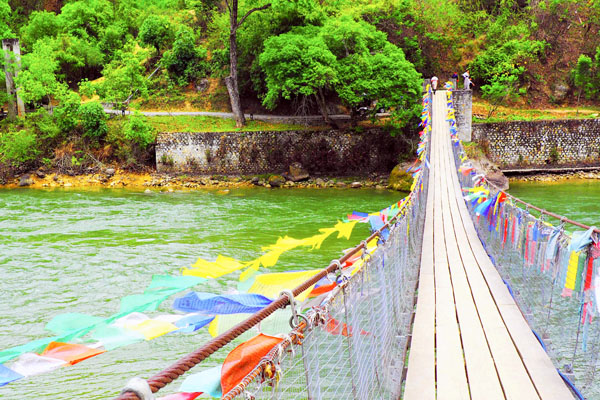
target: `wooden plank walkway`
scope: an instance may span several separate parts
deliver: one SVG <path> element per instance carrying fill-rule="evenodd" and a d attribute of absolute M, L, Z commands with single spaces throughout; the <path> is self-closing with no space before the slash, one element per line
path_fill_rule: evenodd
<path fill-rule="evenodd" d="M 463 198 L 454 163 L 446 114 L 446 93 L 439 90 L 434 97 L 430 162 L 431 166 L 417 303 L 404 394 L 404 400 L 456 400 L 468 399 L 479 400 L 518 399 L 565 400 L 574 398 L 558 374 L 550 359 L 539 344 L 485 251 L 478 237 Z"/>

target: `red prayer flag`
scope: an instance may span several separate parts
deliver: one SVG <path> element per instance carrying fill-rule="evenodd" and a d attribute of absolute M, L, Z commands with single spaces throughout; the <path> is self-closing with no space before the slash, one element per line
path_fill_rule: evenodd
<path fill-rule="evenodd" d="M 276 337 L 265 335 L 261 333 L 236 347 L 227 356 L 222 366 L 221 379 L 221 385 L 223 396 L 236 386 L 257 366 L 261 359 L 269 353 L 272 349 L 283 341 L 283 338 Z"/>
<path fill-rule="evenodd" d="M 84 345 L 58 342 L 51 342 L 40 355 L 43 356 L 62 360 L 72 365 L 84 360 L 105 352 L 107 350 L 101 349 L 96 349 L 85 346 Z"/>

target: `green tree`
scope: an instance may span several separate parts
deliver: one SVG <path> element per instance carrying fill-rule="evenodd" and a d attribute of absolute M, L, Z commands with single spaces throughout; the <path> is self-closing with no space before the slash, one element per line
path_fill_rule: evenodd
<path fill-rule="evenodd" d="M 15 132 L 11 131 L 0 134 L 0 161 L 8 162 L 15 166 L 35 159 L 35 157 L 40 153 L 37 137 L 35 133 L 29 130 L 20 130 Z"/>
<path fill-rule="evenodd" d="M 352 17 L 346 16 L 338 19 L 330 19 L 322 29 L 321 33 L 328 48 L 336 57 L 335 67 L 338 79 L 333 86 L 338 96 L 346 106 L 351 107 L 354 122 L 360 114 L 356 111 L 361 107 L 367 107 L 372 115 L 380 108 L 392 109 L 398 122 L 406 123 L 415 113 L 421 89 L 421 78 L 413 64 L 407 61 L 402 50 L 387 41 L 386 35 L 364 21 L 356 21 Z"/>
<path fill-rule="evenodd" d="M 100 76 L 100 72 L 104 61 L 104 55 L 96 42 L 92 40 L 83 38 L 65 33 L 61 33 L 56 38 L 47 41 L 52 45 L 55 57 L 59 64 L 59 69 L 58 73 L 63 76 L 66 83 L 77 83 L 83 78 L 87 78 L 94 79 Z"/>
<path fill-rule="evenodd" d="M 260 65 L 265 75 L 267 91 L 262 103 L 270 109 L 274 108 L 280 98 L 290 99 L 294 96 L 314 96 L 323 117 L 327 123 L 332 124 L 327 110 L 324 91 L 339 80 L 335 68 L 336 58 L 327 46 L 320 33 L 320 28 L 312 26 L 298 27 L 287 33 L 272 37 L 265 41 L 264 50 L 260 57 Z"/>
<path fill-rule="evenodd" d="M 581 54 L 578 59 L 576 66 L 573 72 L 573 80 L 575 85 L 579 90 L 577 101 L 578 106 L 579 104 L 580 98 L 583 92 L 588 99 L 591 95 L 593 90 L 592 71 L 592 59 L 588 56 Z"/>
<path fill-rule="evenodd" d="M 154 15 L 150 15 L 145 19 L 140 28 L 138 37 L 142 43 L 146 44 L 155 48 L 157 54 L 160 54 L 160 49 L 168 47 L 171 43 L 173 39 L 173 30 L 170 22 L 166 17 Z"/>
<path fill-rule="evenodd" d="M 55 57 L 54 51 L 52 45 L 44 41 L 37 41 L 33 47 L 33 52 L 23 55 L 22 59 L 23 63 L 23 69 L 15 79 L 16 83 L 20 90 L 20 95 L 24 102 L 29 103 L 39 103 L 46 97 L 48 105 L 52 94 L 58 91 L 63 84 L 58 81 L 56 74 L 58 67 L 58 62 Z"/>
<path fill-rule="evenodd" d="M 55 13 L 44 11 L 34 11 L 31 15 L 28 23 L 22 28 L 21 33 L 23 44 L 32 50 L 34 44 L 41 39 L 55 37 L 59 32 L 61 28 L 59 19 Z"/>
<path fill-rule="evenodd" d="M 167 69 L 170 79 L 180 85 L 184 85 L 201 77 L 206 75 L 209 71 L 209 66 L 206 60 L 207 54 L 207 49 L 201 46 L 196 46 L 193 33 L 191 29 L 182 25 L 177 33 L 177 37 L 173 44 L 172 50 L 166 51 L 161 61 L 162 65 Z"/>
<path fill-rule="evenodd" d="M 96 142 L 105 136 L 108 130 L 106 119 L 106 115 L 101 104 L 97 102 L 91 102 L 80 105 L 80 113 L 84 132 L 84 136 L 89 138 Z"/>
<path fill-rule="evenodd" d="M 489 101 L 491 105 L 487 118 L 490 118 L 500 105 L 506 104 L 507 100 L 515 100 L 520 96 L 517 90 L 519 78 L 518 77 L 523 71 L 519 69 L 513 73 L 507 73 L 496 76 L 491 79 L 490 83 L 481 87 L 483 98 Z"/>
<path fill-rule="evenodd" d="M 92 38 L 94 43 L 100 39 L 105 29 L 112 20 L 112 16 L 110 3 L 106 0 L 77 0 L 79 1 L 70 2 L 64 5 L 59 16 L 60 23 L 64 32 L 68 33 L 74 36 L 86 39 Z"/>
<path fill-rule="evenodd" d="M 148 81 L 145 76 L 146 70 L 144 64 L 148 55 L 148 50 L 135 49 L 133 43 L 120 50 L 116 51 L 113 61 L 106 65 L 103 71 L 104 80 L 91 85 L 91 91 L 84 89 L 88 95 L 93 94 L 94 90 L 103 100 L 114 103 L 119 106 L 123 106 L 136 96 L 146 97 L 148 92 Z"/>
<path fill-rule="evenodd" d="M 15 36 L 9 26 L 9 22 L 11 18 L 12 14 L 11 8 L 10 8 L 8 0 L 0 0 L 0 39 L 11 38 Z"/>
<path fill-rule="evenodd" d="M 155 141 L 155 132 L 151 125 L 146 121 L 146 117 L 137 111 L 134 114 L 130 115 L 125 125 L 124 134 L 126 139 L 140 147 L 144 151 L 149 145 Z"/>
<path fill-rule="evenodd" d="M 59 102 L 58 106 L 54 107 L 53 114 L 57 125 L 60 130 L 65 133 L 69 133 L 75 129 L 79 123 L 79 117 L 81 101 L 80 95 L 71 90 L 65 89 L 60 91 L 55 95 Z"/>
<path fill-rule="evenodd" d="M 271 7 L 271 2 L 255 7 L 251 8 L 240 18 L 238 18 L 239 7 L 238 0 L 224 0 L 229 12 L 229 75 L 225 79 L 226 86 L 229 94 L 232 111 L 236 120 L 236 126 L 241 128 L 245 123 L 245 119 L 240 99 L 238 73 L 238 53 L 237 34 L 238 30 L 250 15 L 259 11 L 265 10 Z"/>
<path fill-rule="evenodd" d="M 123 48 L 132 38 L 128 33 L 126 26 L 120 22 L 116 22 L 106 27 L 106 28 L 103 32 L 102 37 L 99 43 L 99 47 L 104 54 L 107 61 L 111 61 L 115 52 L 118 50 Z"/>

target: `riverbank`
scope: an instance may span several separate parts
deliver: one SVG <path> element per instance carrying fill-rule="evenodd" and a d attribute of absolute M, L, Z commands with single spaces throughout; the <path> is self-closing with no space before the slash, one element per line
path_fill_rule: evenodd
<path fill-rule="evenodd" d="M 153 172 L 138 173 L 125 171 L 118 169 L 108 168 L 99 172 L 72 176 L 55 172 L 47 173 L 38 171 L 7 180 L 0 188 L 87 188 L 91 187 L 144 189 L 168 191 L 188 189 L 211 188 L 240 188 L 258 186 L 270 188 L 276 188 L 280 187 L 291 188 L 369 188 L 383 190 L 388 188 L 387 176 L 374 176 L 370 178 L 344 177 L 323 177 L 311 178 L 298 182 L 287 180 L 278 175 L 236 176 L 201 176 L 179 175 L 175 176 Z"/>
<path fill-rule="evenodd" d="M 545 174 L 523 175 L 517 175 L 509 177 L 509 183 L 518 182 L 530 182 L 559 183 L 566 180 L 600 180 L 600 170 L 595 171 L 581 171 L 564 173 L 556 174 Z"/>

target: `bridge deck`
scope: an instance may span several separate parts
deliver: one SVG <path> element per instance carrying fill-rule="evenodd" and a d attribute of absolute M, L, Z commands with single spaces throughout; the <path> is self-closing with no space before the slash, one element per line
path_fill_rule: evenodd
<path fill-rule="evenodd" d="M 430 161 L 431 167 L 417 305 L 412 337 L 404 396 L 404 400 L 457 399 L 493 400 L 498 399 L 548 399 L 565 400 L 573 397 L 535 337 L 482 246 L 463 199 L 454 164 L 446 115 L 446 93 L 438 90 L 433 102 L 433 125 Z"/>

